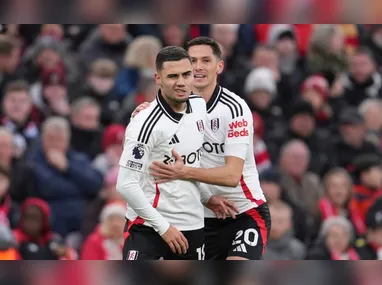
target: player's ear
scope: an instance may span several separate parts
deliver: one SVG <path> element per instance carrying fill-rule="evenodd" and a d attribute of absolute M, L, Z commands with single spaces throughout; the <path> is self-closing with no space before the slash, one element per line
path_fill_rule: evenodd
<path fill-rule="evenodd" d="M 161 85 L 161 81 L 160 76 L 158 73 L 155 73 L 155 80 L 158 85 Z"/>
<path fill-rule="evenodd" d="M 217 75 L 219 75 L 223 72 L 224 68 L 224 62 L 225 61 L 221 60 L 218 62 Z"/>

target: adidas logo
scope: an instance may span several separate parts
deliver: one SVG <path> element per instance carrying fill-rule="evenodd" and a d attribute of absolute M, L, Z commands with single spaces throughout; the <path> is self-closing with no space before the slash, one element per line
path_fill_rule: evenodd
<path fill-rule="evenodd" d="M 171 140 L 170 144 L 169 142 L 170 145 L 175 144 L 180 142 L 176 134 L 175 134 Z"/>
<path fill-rule="evenodd" d="M 246 247 L 244 243 L 241 244 L 234 249 L 233 252 L 242 252 L 247 253 L 247 251 Z"/>

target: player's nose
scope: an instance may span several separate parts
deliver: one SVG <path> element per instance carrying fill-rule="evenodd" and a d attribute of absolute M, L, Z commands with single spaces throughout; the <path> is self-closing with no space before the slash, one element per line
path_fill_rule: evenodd
<path fill-rule="evenodd" d="M 181 77 L 177 80 L 176 85 L 178 87 L 184 87 L 186 85 L 185 82 L 184 78 Z"/>

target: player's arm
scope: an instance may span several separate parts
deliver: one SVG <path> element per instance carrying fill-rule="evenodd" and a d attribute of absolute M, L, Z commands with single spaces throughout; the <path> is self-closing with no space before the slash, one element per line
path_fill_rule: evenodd
<path fill-rule="evenodd" d="M 147 199 L 140 185 L 143 174 L 146 170 L 149 154 L 155 146 L 153 135 L 149 139 L 145 140 L 135 138 L 140 131 L 134 126 L 135 122 L 131 122 L 126 132 L 123 152 L 119 163 L 120 167 L 116 188 L 117 190 L 127 202 L 128 206 L 132 208 L 139 216 L 153 227 L 165 241 L 174 253 L 182 254 L 187 252 L 188 246 L 188 242 L 182 233 L 168 223 L 168 221 L 155 209 Z"/>
<path fill-rule="evenodd" d="M 223 186 L 236 187 L 240 182 L 244 165 L 249 147 L 249 144 L 253 135 L 253 120 L 249 108 L 246 106 L 242 106 L 242 113 L 233 118 L 229 116 L 229 120 L 225 124 L 225 143 L 224 148 L 225 160 L 225 164 L 226 165 L 214 168 L 194 168 L 186 167 L 185 179 L 195 180 L 209 184 L 213 184 Z"/>
<path fill-rule="evenodd" d="M 177 162 L 173 165 L 165 165 L 159 162 L 154 162 L 151 168 L 153 175 L 161 179 L 161 182 L 176 179 L 193 180 L 209 184 L 232 187 L 236 187 L 239 183 L 241 178 L 245 161 L 249 147 L 250 139 L 253 134 L 253 120 L 249 110 L 243 116 L 237 117 L 228 121 L 227 126 L 225 145 L 225 164 L 226 165 L 214 168 L 198 168 L 188 167 L 183 164 L 181 158 L 177 153 L 173 151 L 173 155 Z"/>
<path fill-rule="evenodd" d="M 120 159 L 120 168 L 116 187 L 118 191 L 126 201 L 131 208 L 143 219 L 148 223 L 161 235 L 167 231 L 170 225 L 163 217 L 150 203 L 145 196 L 140 184 L 141 179 L 146 168 L 148 159 L 152 148 L 152 142 L 145 144 L 135 138 L 134 135 L 126 134 L 126 138 L 124 143 L 124 147 L 122 155 Z"/>
<path fill-rule="evenodd" d="M 218 185 L 222 186 L 235 187 L 239 184 L 241 177 L 245 160 L 236 156 L 225 156 L 225 165 L 220 167 L 212 168 L 194 168 L 185 166 L 186 170 L 183 179 L 188 180 L 194 180 L 209 184 Z M 244 147 L 246 151 L 247 149 L 246 145 L 236 146 L 239 147 Z"/>

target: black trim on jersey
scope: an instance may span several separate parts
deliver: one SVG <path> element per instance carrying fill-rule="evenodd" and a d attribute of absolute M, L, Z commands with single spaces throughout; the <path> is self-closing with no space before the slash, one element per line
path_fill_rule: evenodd
<path fill-rule="evenodd" d="M 140 142 L 144 144 L 147 144 L 150 136 L 154 127 L 160 118 L 163 114 L 163 112 L 159 106 L 157 105 L 150 114 L 145 121 L 140 131 L 138 138 L 138 142 Z"/>
<path fill-rule="evenodd" d="M 233 119 L 240 116 L 243 116 L 243 111 L 242 107 L 236 100 L 224 93 L 222 93 L 222 95 L 220 97 L 220 102 L 224 104 L 229 107 L 231 112 L 232 118 Z"/>
<path fill-rule="evenodd" d="M 173 121 L 177 123 L 180 121 L 183 115 L 183 114 L 175 112 L 170 105 L 166 102 L 161 93 L 161 90 L 159 90 L 156 99 L 159 105 L 167 117 Z M 186 101 L 187 106 L 186 109 L 186 113 L 192 113 L 192 109 L 189 100 Z"/>
<path fill-rule="evenodd" d="M 222 88 L 218 85 L 216 85 L 216 86 L 211 97 L 207 103 L 207 112 L 210 113 L 211 113 L 216 106 L 218 102 L 220 96 L 222 92 Z"/>
<path fill-rule="evenodd" d="M 170 144 L 169 142 L 170 146 L 171 144 L 175 144 L 180 142 L 176 134 L 172 137 Z"/>

